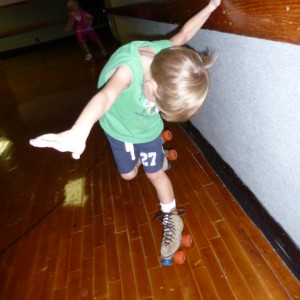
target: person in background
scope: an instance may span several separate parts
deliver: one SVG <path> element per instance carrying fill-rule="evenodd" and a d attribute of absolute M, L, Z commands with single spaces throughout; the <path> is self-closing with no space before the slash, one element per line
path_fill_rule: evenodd
<path fill-rule="evenodd" d="M 92 25 L 93 17 L 86 11 L 80 8 L 79 3 L 75 0 L 71 0 L 67 2 L 67 7 L 69 10 L 68 18 L 68 22 L 66 26 L 66 32 L 70 32 L 74 25 L 76 26 L 76 33 L 78 42 L 79 42 L 86 54 L 85 59 L 87 63 L 93 62 L 94 60 L 86 41 L 88 39 L 96 43 L 100 48 L 103 55 L 107 54 L 105 49 L 102 43 Z"/>

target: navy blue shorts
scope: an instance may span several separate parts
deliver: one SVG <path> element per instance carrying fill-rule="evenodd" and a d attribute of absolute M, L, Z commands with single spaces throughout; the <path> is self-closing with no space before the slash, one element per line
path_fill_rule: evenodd
<path fill-rule="evenodd" d="M 160 134 L 155 140 L 149 142 L 137 144 L 125 143 L 115 139 L 107 134 L 106 135 L 111 147 L 118 170 L 121 174 L 125 174 L 130 172 L 134 169 L 137 164 L 139 159 L 142 161 L 143 168 L 146 173 L 154 173 L 162 169 L 164 160 L 164 155 L 162 145 L 162 139 Z"/>

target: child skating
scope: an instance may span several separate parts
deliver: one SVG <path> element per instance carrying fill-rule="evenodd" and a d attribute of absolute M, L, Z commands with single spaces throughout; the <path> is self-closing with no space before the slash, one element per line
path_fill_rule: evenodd
<path fill-rule="evenodd" d="M 185 121 L 192 117 L 200 108 L 207 94 L 209 85 L 209 78 L 208 69 L 212 63 L 212 59 L 209 55 L 203 59 L 196 51 L 182 46 L 192 39 L 212 13 L 220 4 L 221 0 L 210 0 L 209 4 L 184 24 L 180 31 L 169 39 L 151 42 L 139 41 L 130 43 L 119 48 L 111 57 L 101 72 L 98 83 L 99 91 L 88 103 L 71 129 L 57 134 L 46 134 L 31 140 L 30 144 L 36 147 L 51 147 L 61 152 L 70 151 L 74 159 L 79 159 L 85 148 L 86 140 L 94 123 L 99 121 L 109 141 L 121 177 L 126 180 L 132 180 L 137 174 L 141 164 L 147 176 L 155 188 L 160 202 L 163 228 L 163 236 L 161 246 L 161 253 L 163 257 L 168 257 L 173 255 L 180 245 L 180 240 L 183 228 L 183 222 L 177 209 L 172 184 L 163 168 L 164 155 L 162 151 L 162 144 L 161 133 L 163 129 L 163 118 L 168 121 L 175 122 Z"/>
<path fill-rule="evenodd" d="M 75 0 L 70 0 L 67 4 L 67 8 L 69 9 L 68 22 L 66 26 L 66 31 L 70 32 L 74 25 L 76 26 L 76 31 L 77 39 L 86 54 L 85 57 L 85 62 L 89 63 L 94 62 L 94 60 L 86 41 L 90 40 L 96 43 L 101 50 L 102 55 L 106 55 L 107 54 L 105 49 L 97 34 L 92 25 L 93 17 L 86 11 L 80 8 L 79 3 Z"/>

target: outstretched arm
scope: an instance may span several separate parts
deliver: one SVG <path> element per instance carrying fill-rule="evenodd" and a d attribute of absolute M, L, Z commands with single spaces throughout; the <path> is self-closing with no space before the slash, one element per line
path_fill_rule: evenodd
<path fill-rule="evenodd" d="M 69 17 L 66 27 L 65 26 L 65 31 L 70 32 L 75 23 L 75 20 L 74 19 Z"/>
<path fill-rule="evenodd" d="M 71 129 L 57 134 L 45 134 L 29 141 L 32 146 L 43 148 L 48 147 L 53 148 L 61 152 L 71 152 L 74 159 L 79 159 L 85 148 L 85 143 L 90 131 L 94 124 L 96 122 L 106 113 L 116 100 L 121 92 L 130 85 L 132 78 L 132 74 L 129 68 L 125 66 L 120 66 L 111 77 L 104 87 L 90 100 Z"/>
<path fill-rule="evenodd" d="M 171 37 L 170 40 L 174 47 L 175 46 L 180 46 L 185 44 L 192 39 L 195 35 L 200 29 L 209 17 L 214 10 L 220 5 L 221 1 L 222 0 L 210 0 L 209 4 L 200 11 L 185 23 L 178 33 Z"/>

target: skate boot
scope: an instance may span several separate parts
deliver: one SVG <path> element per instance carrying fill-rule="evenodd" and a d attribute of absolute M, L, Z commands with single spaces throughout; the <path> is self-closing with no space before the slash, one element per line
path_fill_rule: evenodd
<path fill-rule="evenodd" d="M 177 251 L 181 245 L 182 232 L 184 226 L 182 221 L 181 216 L 185 214 L 185 209 L 177 209 L 175 208 L 168 213 L 161 212 L 157 215 L 157 219 L 161 219 L 163 226 L 163 235 L 161 245 L 161 258 L 162 256 L 161 263 L 163 265 L 172 265 L 172 260 L 174 255 Z"/>
<path fill-rule="evenodd" d="M 171 165 L 172 166 L 170 162 L 169 161 L 165 155 L 164 159 L 163 168 L 164 171 L 171 169 Z"/>

